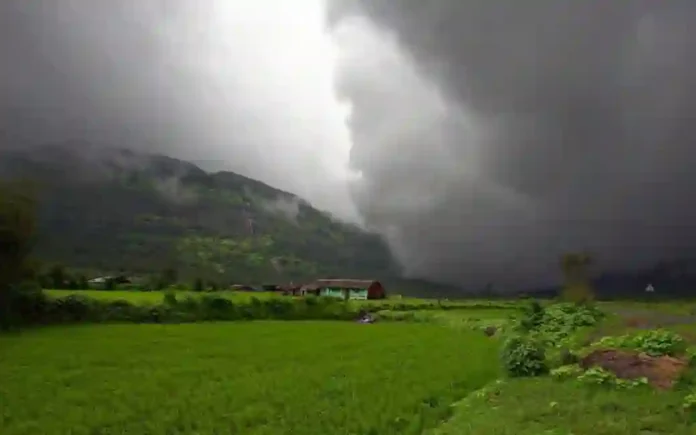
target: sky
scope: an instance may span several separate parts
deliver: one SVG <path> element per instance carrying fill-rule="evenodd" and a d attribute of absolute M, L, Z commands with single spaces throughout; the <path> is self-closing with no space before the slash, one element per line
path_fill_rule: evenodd
<path fill-rule="evenodd" d="M 598 0 L 442 0 L 431 2 L 403 0 L 45 0 L 0 2 L 0 143 L 24 146 L 71 140 L 157 152 L 197 162 L 208 169 L 230 169 L 302 196 L 318 207 L 383 235 L 409 275 L 479 287 L 509 288 L 548 284 L 558 279 L 558 260 L 566 252 L 589 251 L 603 269 L 636 268 L 675 258 L 696 257 L 696 209 L 691 203 L 696 184 L 694 136 L 696 129 L 696 41 L 691 24 L 696 17 L 696 4 L 689 0 L 607 2 Z"/>

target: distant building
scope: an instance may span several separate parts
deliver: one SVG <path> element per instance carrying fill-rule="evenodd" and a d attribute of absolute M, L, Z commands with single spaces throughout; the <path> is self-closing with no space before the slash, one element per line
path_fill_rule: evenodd
<path fill-rule="evenodd" d="M 90 288 L 99 289 L 105 289 L 109 284 L 113 285 L 130 284 L 133 282 L 128 277 L 121 275 L 116 276 L 109 276 L 99 277 L 89 280 L 88 284 Z"/>
<path fill-rule="evenodd" d="M 301 287 L 300 293 L 303 295 L 315 294 L 316 295 L 351 300 L 382 299 L 386 297 L 386 293 L 384 287 L 379 281 L 373 280 L 332 279 L 323 279 Z"/>

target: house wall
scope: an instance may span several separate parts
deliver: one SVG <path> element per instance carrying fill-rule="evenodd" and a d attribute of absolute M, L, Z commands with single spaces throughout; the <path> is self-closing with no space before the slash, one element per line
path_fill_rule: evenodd
<path fill-rule="evenodd" d="M 385 291 L 383 287 L 380 283 L 374 283 L 369 287 L 368 292 L 368 298 L 371 299 L 378 299 L 382 298 L 386 296 Z"/>
<path fill-rule="evenodd" d="M 322 296 L 332 297 L 337 298 L 343 299 L 345 296 L 344 292 L 342 289 L 330 288 L 322 288 L 320 294 Z"/>
<path fill-rule="evenodd" d="M 348 299 L 360 300 L 368 299 L 368 293 L 367 289 L 347 289 L 335 287 L 327 287 L 321 289 L 320 295 L 324 296 L 345 299 L 346 295 Z"/>
<path fill-rule="evenodd" d="M 368 293 L 367 289 L 350 289 L 349 292 L 349 299 L 359 300 L 363 300 L 368 299 Z"/>

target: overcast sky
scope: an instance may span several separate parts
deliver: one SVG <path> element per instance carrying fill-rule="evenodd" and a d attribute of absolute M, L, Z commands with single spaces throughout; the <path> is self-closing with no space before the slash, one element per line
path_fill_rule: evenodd
<path fill-rule="evenodd" d="M 163 153 L 203 163 L 210 169 L 228 168 L 298 194 L 320 207 L 381 232 L 410 274 L 480 286 L 490 283 L 499 288 L 544 284 L 557 278 L 557 258 L 566 251 L 590 250 L 604 268 L 637 267 L 673 257 L 694 257 L 696 209 L 691 203 L 696 184 L 694 134 L 696 130 L 696 42 L 692 25 L 696 17 L 696 4 L 691 0 L 648 1 L 504 0 L 331 0 L 327 8 L 323 0 L 7 0 L 0 3 L 0 123 L 5 144 L 35 144 L 81 138 L 99 146 L 120 146 Z"/>
<path fill-rule="evenodd" d="M 343 216 L 356 217 L 345 188 L 351 139 L 345 123 L 348 107 L 336 101 L 333 80 L 337 51 L 330 35 L 325 32 L 325 13 L 322 0 L 270 1 L 217 0 L 213 1 L 168 0 L 11 0 L 0 3 L 0 54 L 0 107 L 5 113 L 5 129 L 33 143 L 75 138 L 106 146 L 118 145 L 136 149 L 156 151 L 200 162 L 211 169 L 230 169 L 292 191 Z"/>

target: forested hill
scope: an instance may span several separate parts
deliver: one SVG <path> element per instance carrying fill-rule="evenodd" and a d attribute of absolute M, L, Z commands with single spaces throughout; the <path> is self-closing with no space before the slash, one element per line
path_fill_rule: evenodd
<path fill-rule="evenodd" d="M 66 144 L 19 150 L 0 150 L 0 176 L 28 178 L 39 182 L 40 200 L 40 230 L 36 251 L 39 259 L 72 267 L 103 271 L 125 270 L 134 273 L 151 273 L 167 268 L 176 268 L 182 277 L 208 277 L 225 281 L 255 283 L 310 279 L 318 277 L 395 278 L 399 272 L 384 242 L 377 236 L 363 232 L 357 227 L 339 222 L 293 195 L 232 172 L 208 173 L 190 163 L 163 156 L 141 154 L 121 149 L 96 149 L 85 145 Z"/>

